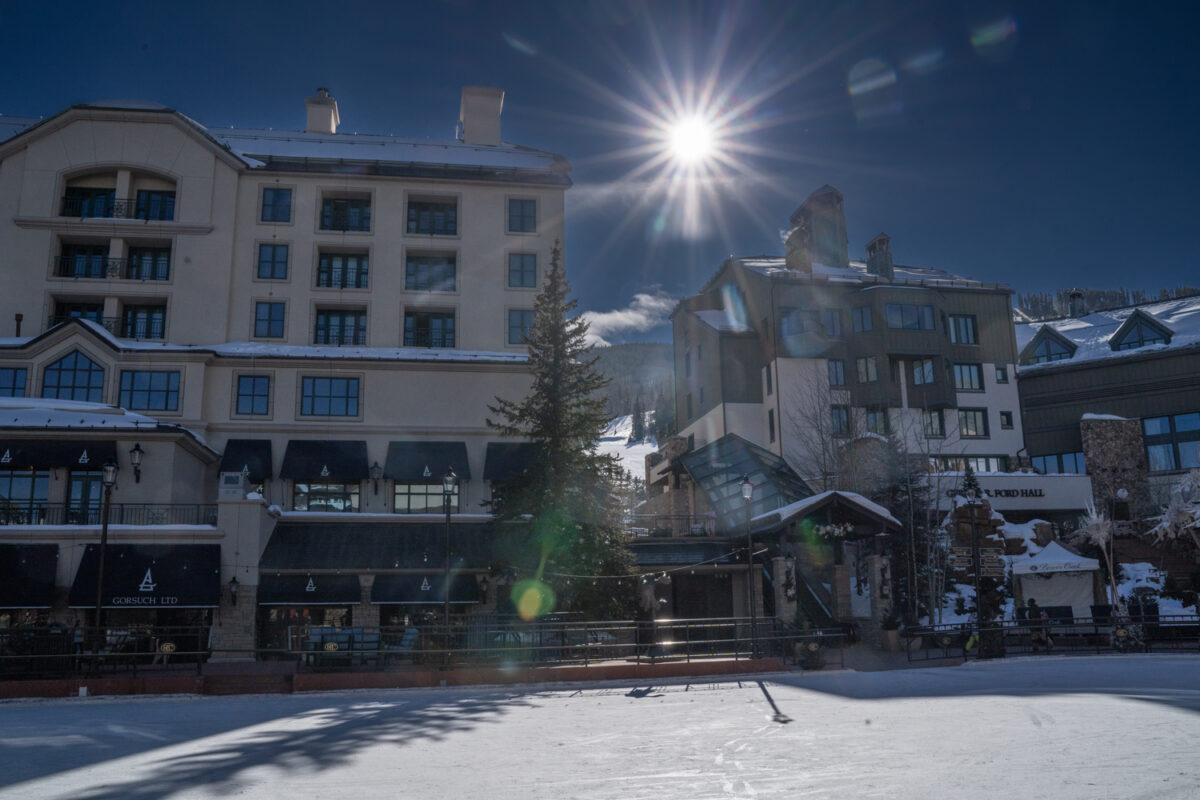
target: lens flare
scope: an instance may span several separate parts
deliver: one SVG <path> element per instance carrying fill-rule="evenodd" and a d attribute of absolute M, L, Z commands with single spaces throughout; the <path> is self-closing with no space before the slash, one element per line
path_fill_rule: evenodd
<path fill-rule="evenodd" d="M 713 127 L 709 121 L 699 116 L 693 116 L 681 120 L 672 125 L 668 132 L 669 148 L 675 159 L 684 164 L 694 164 L 712 156 L 715 145 Z"/>
<path fill-rule="evenodd" d="M 522 620 L 531 621 L 548 613 L 553 610 L 555 602 L 555 594 L 549 586 L 536 579 L 529 579 L 518 582 L 513 588 L 510 595 L 513 603 Z"/>

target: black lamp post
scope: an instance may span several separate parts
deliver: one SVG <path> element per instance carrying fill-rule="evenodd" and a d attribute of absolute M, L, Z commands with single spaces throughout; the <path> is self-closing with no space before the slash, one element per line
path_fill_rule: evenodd
<path fill-rule="evenodd" d="M 746 514 L 747 554 L 748 565 L 747 580 L 747 603 L 751 629 L 751 657 L 757 657 L 757 628 L 754 595 L 754 545 L 751 524 L 751 501 L 753 493 L 753 485 L 748 476 L 744 474 L 741 484 L 741 493 L 745 503 Z"/>
<path fill-rule="evenodd" d="M 369 476 L 373 484 L 373 492 L 376 496 L 378 492 L 379 481 L 382 479 L 383 469 L 376 460 L 369 468 Z"/>
<path fill-rule="evenodd" d="M 119 468 L 115 460 L 111 458 L 102 465 L 103 502 L 102 509 L 102 526 L 98 557 L 96 598 L 95 609 L 95 626 L 100 631 L 98 635 L 103 637 L 102 624 L 102 618 L 105 558 L 106 552 L 111 505 L 111 494 Z"/>
<path fill-rule="evenodd" d="M 135 478 L 135 483 L 140 483 L 141 465 L 144 452 L 139 443 L 135 443 L 135 446 L 129 451 L 130 463 L 133 469 Z"/>
<path fill-rule="evenodd" d="M 444 621 L 447 633 L 447 651 L 449 651 L 450 635 L 450 562 L 451 516 L 451 501 L 458 479 L 452 468 L 449 468 L 442 479 L 443 497 L 443 503 L 445 515 L 444 550 L 445 555 L 444 566 Z"/>

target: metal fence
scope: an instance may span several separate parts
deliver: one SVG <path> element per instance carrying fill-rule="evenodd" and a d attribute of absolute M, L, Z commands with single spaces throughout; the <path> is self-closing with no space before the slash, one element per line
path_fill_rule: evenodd
<path fill-rule="evenodd" d="M 217 525 L 217 504 L 111 504 L 109 522 L 113 525 Z M 94 505 L 36 503 L 17 505 L 0 505 L 0 525 L 100 525 L 103 521 L 102 507 L 98 502 Z"/>
<path fill-rule="evenodd" d="M 972 624 L 951 624 L 908 628 L 903 632 L 909 661 L 951 658 L 991 658 L 1038 653 L 1071 652 L 1133 652 L 1200 651 L 1200 615 L 1136 615 L 1121 617 L 1080 617 L 1055 619 L 1048 622 L 1012 621 L 999 622 L 978 628 Z"/>
<path fill-rule="evenodd" d="M 210 655 L 210 628 L 206 626 L 172 627 L 147 627 L 143 626 L 92 628 L 52 625 L 43 627 L 20 627 L 0 629 L 0 679 L 25 679 L 132 674 L 149 671 L 186 671 L 197 672 Z"/>

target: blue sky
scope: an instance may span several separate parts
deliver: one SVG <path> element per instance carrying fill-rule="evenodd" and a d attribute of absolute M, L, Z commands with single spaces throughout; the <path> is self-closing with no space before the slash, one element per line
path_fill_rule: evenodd
<path fill-rule="evenodd" d="M 209 126 L 303 128 L 303 97 L 327 85 L 339 101 L 344 131 L 452 137 L 461 85 L 496 85 L 505 89 L 504 139 L 560 153 L 574 164 L 566 233 L 567 264 L 576 294 L 609 341 L 669 338 L 661 322 L 673 299 L 696 291 L 726 255 L 781 254 L 786 217 L 813 189 L 830 182 L 845 194 L 851 256 L 860 258 L 874 233 L 890 233 L 897 263 L 939 267 L 1029 292 L 1069 286 L 1155 288 L 1200 282 L 1195 241 L 1200 175 L 1200 50 L 1193 46 L 1200 8 L 1196 3 L 853 2 L 663 3 L 610 2 L 236 3 L 0 3 L 0 67 L 6 78 L 0 113 L 42 116 L 79 102 L 129 97 L 164 103 Z M 665 155 L 657 128 L 683 113 L 718 120 L 720 156 L 687 173 Z"/>

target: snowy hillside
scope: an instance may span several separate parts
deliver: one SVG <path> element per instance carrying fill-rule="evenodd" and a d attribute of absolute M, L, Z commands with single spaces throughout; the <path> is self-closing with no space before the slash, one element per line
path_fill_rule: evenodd
<path fill-rule="evenodd" d="M 632 443 L 628 442 L 632 427 L 632 415 L 625 415 L 614 418 L 605 430 L 598 444 L 598 451 L 603 454 L 615 455 L 623 466 L 633 477 L 645 480 L 644 458 L 657 449 L 657 441 L 652 435 L 643 440 Z M 653 417 L 652 413 L 647 413 L 647 428 Z"/>

